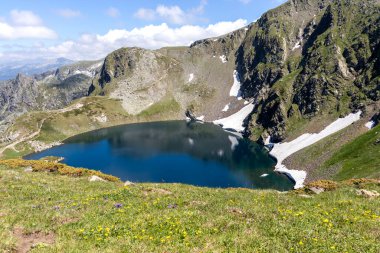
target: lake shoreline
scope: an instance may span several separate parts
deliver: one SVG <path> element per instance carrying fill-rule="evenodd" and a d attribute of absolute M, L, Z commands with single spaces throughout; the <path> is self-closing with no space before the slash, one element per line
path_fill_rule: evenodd
<path fill-rule="evenodd" d="M 176 182 L 201 186 L 226 188 L 233 187 L 288 190 L 293 188 L 294 182 L 278 173 L 273 172 L 274 161 L 267 153 L 263 146 L 246 138 L 238 138 L 235 134 L 224 130 L 220 127 L 211 123 L 188 123 L 182 120 L 127 124 L 99 129 L 67 138 L 63 144 L 44 151 L 26 155 L 24 159 L 39 159 L 45 156 L 60 156 L 65 157 L 65 163 L 75 167 L 82 167 L 95 168 L 105 173 L 113 175 L 129 181 L 146 182 Z M 124 172 L 120 172 L 118 168 L 129 168 Z M 176 169 L 183 167 L 187 169 L 183 171 Z M 158 171 L 149 172 L 153 167 Z M 159 175 L 159 170 L 167 174 Z M 261 177 L 264 173 L 269 176 Z M 142 175 L 144 171 L 149 174 Z M 137 171 L 136 166 L 141 168 Z M 143 159 L 139 158 L 142 154 Z"/>

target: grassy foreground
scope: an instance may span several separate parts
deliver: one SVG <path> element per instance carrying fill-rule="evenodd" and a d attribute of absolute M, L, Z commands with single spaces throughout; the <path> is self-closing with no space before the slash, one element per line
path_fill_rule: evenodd
<path fill-rule="evenodd" d="M 325 184 L 332 190 L 313 196 L 305 190 L 282 193 L 275 191 L 263 191 L 243 189 L 211 189 L 178 184 L 138 184 L 125 186 L 120 182 L 89 182 L 87 175 L 63 174 L 56 171 L 40 170 L 28 173 L 14 163 L 3 162 L 0 166 L 0 252 L 26 251 L 31 248 L 31 252 L 378 252 L 378 243 L 380 239 L 380 221 L 379 198 L 368 198 L 357 195 L 355 187 L 380 191 L 380 181 L 360 180 L 340 183 L 335 190 L 335 183 Z"/>

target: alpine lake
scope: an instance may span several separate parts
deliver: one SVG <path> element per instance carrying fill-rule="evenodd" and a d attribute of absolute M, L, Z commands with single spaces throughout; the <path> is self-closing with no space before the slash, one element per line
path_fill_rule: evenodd
<path fill-rule="evenodd" d="M 63 145 L 57 146 L 44 151 L 26 156 L 25 159 L 38 159 L 48 156 L 63 157 L 66 164 L 77 167 L 83 167 L 100 171 L 118 177 L 122 180 L 128 180 L 134 182 L 150 182 L 181 183 L 207 187 L 239 187 L 259 189 L 274 189 L 282 191 L 292 189 L 294 184 L 287 176 L 274 172 L 275 160 L 269 156 L 268 152 L 263 146 L 244 138 L 240 137 L 234 133 L 225 131 L 219 126 L 209 123 L 198 123 L 182 121 L 167 121 L 165 122 L 141 123 L 124 125 L 97 130 L 78 135 L 65 140 Z"/>

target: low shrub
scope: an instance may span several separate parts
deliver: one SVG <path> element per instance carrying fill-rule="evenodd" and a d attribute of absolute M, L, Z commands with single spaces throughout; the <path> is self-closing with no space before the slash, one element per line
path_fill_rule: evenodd
<path fill-rule="evenodd" d="M 0 160 L 0 165 L 7 166 L 13 168 L 28 167 L 32 167 L 33 172 L 46 172 L 57 173 L 63 175 L 74 177 L 88 176 L 95 175 L 100 177 L 108 181 L 115 182 L 121 181 L 116 177 L 102 173 L 103 172 L 81 168 L 77 168 L 60 163 L 42 160 L 34 160 L 12 159 L 7 160 Z"/>
<path fill-rule="evenodd" d="M 330 191 L 335 190 L 338 188 L 338 183 L 334 181 L 328 180 L 319 180 L 310 183 L 306 185 L 306 188 L 310 188 L 314 187 L 317 188 L 322 188 L 326 191 Z"/>

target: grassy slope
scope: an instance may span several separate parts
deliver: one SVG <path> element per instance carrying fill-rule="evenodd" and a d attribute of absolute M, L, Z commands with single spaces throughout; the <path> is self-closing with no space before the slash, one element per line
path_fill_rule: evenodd
<path fill-rule="evenodd" d="M 368 132 L 364 126 L 365 120 L 362 120 L 357 123 L 353 124 L 346 128 L 296 153 L 285 161 L 287 167 L 297 169 L 306 170 L 308 174 L 307 182 L 322 179 L 327 179 L 344 180 L 352 178 L 376 178 L 380 177 L 380 145 L 374 145 L 375 141 L 380 138 L 380 125 Z"/>
<path fill-rule="evenodd" d="M 374 177 L 380 177 L 380 143 L 374 143 L 380 139 L 380 124 L 368 132 L 360 136 L 351 142 L 345 145 L 338 150 L 322 167 L 323 168 L 339 165 L 341 165 L 341 170 L 333 177 L 338 180 L 342 180 L 351 178 Z"/>
<path fill-rule="evenodd" d="M 47 233 L 54 234 L 56 242 L 50 245 L 39 244 L 32 252 L 269 252 L 376 252 L 380 233 L 380 225 L 378 201 L 357 196 L 352 186 L 343 186 L 334 191 L 324 193 L 306 198 L 299 195 L 295 192 L 281 193 L 274 191 L 259 191 L 244 189 L 210 189 L 177 184 L 139 184 L 127 187 L 117 182 L 88 182 L 86 177 L 71 177 L 48 173 L 34 172 L 28 173 L 19 168 L 12 169 L 0 165 L 0 251 L 10 251 L 16 248 L 19 242 L 14 234 L 15 228 L 21 228 L 26 234 Z M 380 190 L 380 184 L 364 184 L 365 189 Z M 115 208 L 116 203 L 122 204 L 122 208 Z"/>

